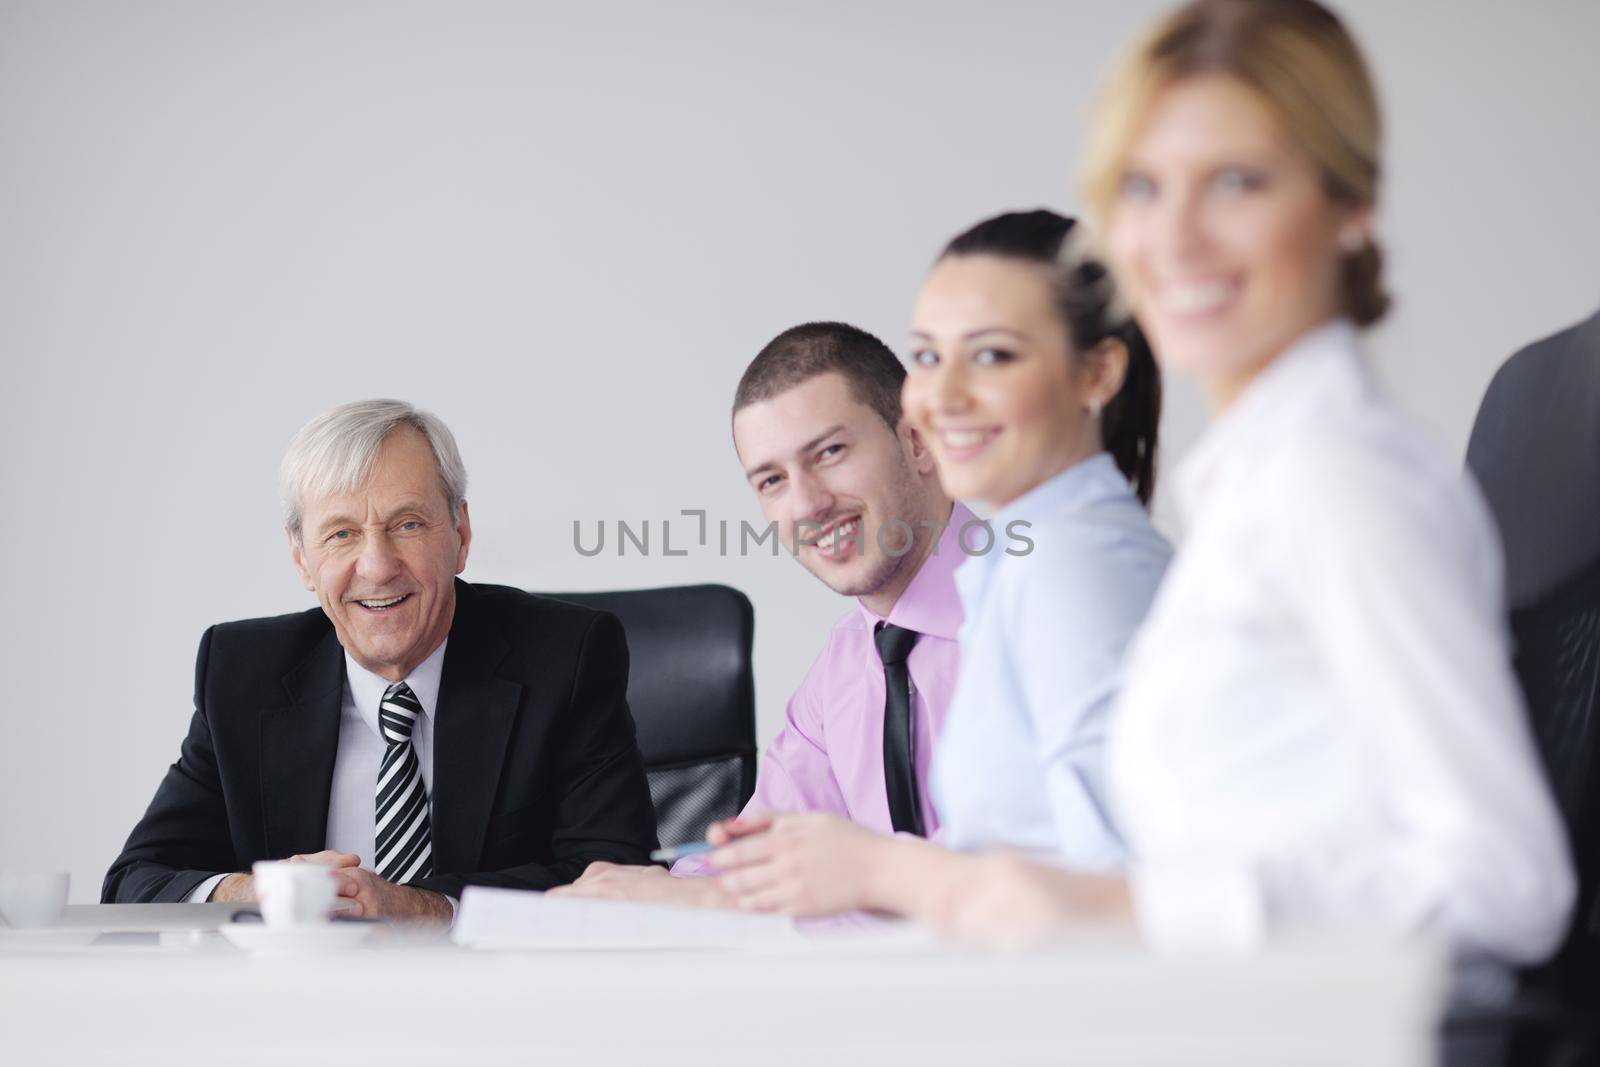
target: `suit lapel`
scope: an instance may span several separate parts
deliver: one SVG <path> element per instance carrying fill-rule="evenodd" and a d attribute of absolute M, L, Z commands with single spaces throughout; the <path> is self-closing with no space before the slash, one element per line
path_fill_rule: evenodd
<path fill-rule="evenodd" d="M 344 678 L 343 651 L 331 628 L 309 658 L 282 678 L 287 704 L 263 709 L 260 720 L 262 806 L 267 856 L 276 858 L 319 851 L 325 847 L 329 800 L 339 734 Z"/>
<path fill-rule="evenodd" d="M 470 585 L 456 581 L 457 604 L 444 663 L 434 729 L 432 825 L 435 872 L 467 872 L 477 869 L 490 812 L 497 792 L 509 737 L 523 693 L 522 684 L 495 675 L 508 650 L 504 637 L 491 625 Z"/>

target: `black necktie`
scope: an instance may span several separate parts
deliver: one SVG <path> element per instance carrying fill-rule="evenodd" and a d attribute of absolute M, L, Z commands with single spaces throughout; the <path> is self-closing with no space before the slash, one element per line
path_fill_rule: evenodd
<path fill-rule="evenodd" d="M 887 794 L 893 830 L 925 836 L 917 793 L 912 747 L 912 716 L 907 659 L 918 635 L 915 631 L 880 622 L 875 629 L 875 642 L 884 667 L 886 690 L 883 751 Z"/>

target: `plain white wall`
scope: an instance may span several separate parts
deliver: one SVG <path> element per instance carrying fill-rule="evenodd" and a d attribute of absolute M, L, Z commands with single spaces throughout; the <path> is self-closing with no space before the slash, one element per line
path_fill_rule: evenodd
<path fill-rule="evenodd" d="M 404 396 L 436 411 L 456 428 L 469 469 L 476 539 L 468 578 L 567 590 L 722 580 L 746 590 L 757 606 L 757 678 L 762 741 L 778 729 L 784 703 L 843 604 L 786 558 L 578 556 L 570 523 L 665 518 L 694 507 L 731 522 L 758 517 L 730 450 L 727 409 L 737 373 L 771 334 L 808 318 L 852 320 L 900 346 L 911 296 L 932 254 L 954 231 L 1000 208 L 1076 204 L 1070 176 L 1087 100 L 1111 53 L 1162 4 L 1124 0 L 1050 4 L 100 4 L 0 2 L 0 319 L 7 606 L 0 621 L 0 866 L 71 869 L 75 902 L 96 900 L 102 875 L 175 754 L 189 718 L 195 642 L 210 622 L 312 607 L 289 568 L 274 495 L 275 463 L 295 427 L 323 407 L 368 395 Z M 1457 456 L 1490 373 L 1517 346 L 1587 315 L 1600 297 L 1600 150 L 1594 133 L 1600 6 L 1584 0 L 1518 4 L 1349 0 L 1341 5 L 1372 56 L 1390 117 L 1390 178 L 1383 222 L 1399 307 L 1371 347 L 1399 399 Z M 1202 418 L 1192 388 L 1174 383 L 1167 427 L 1169 458 L 1192 440 Z"/>

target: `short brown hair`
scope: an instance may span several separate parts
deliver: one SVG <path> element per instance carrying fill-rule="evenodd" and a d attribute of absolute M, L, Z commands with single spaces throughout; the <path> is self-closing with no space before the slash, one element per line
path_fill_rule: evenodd
<path fill-rule="evenodd" d="M 892 430 L 897 429 L 901 418 L 900 392 L 907 372 L 888 346 L 865 330 L 841 322 L 812 322 L 786 329 L 766 344 L 744 371 L 734 396 L 733 415 L 749 405 L 768 400 L 824 373 L 837 372 L 846 378 L 856 399 L 876 412 Z"/>
<path fill-rule="evenodd" d="M 1121 59 L 1099 98 L 1085 158 L 1083 183 L 1087 201 L 1101 222 L 1108 216 L 1123 166 L 1156 96 L 1166 87 L 1191 76 L 1216 73 L 1231 76 L 1253 93 L 1279 121 L 1289 138 L 1318 164 L 1329 197 L 1354 204 L 1372 204 L 1376 198 L 1381 170 L 1381 115 L 1375 88 L 1361 51 L 1339 18 L 1316 0 L 1193 0 L 1161 19 Z M 1361 250 L 1343 256 L 1341 301 L 1343 310 L 1361 326 L 1371 325 L 1383 316 L 1391 302 L 1381 282 L 1382 255 L 1370 240 Z"/>

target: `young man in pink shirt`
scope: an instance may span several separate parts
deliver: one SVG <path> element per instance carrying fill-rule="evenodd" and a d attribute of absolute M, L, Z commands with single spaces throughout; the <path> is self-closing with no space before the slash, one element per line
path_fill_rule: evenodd
<path fill-rule="evenodd" d="M 882 833 L 934 834 L 938 821 L 927 790 L 928 763 L 956 682 L 961 608 L 952 572 L 964 560 L 960 530 L 976 517 L 943 494 L 929 449 L 901 417 L 900 388 L 906 372 L 891 351 L 872 334 L 841 323 L 812 323 L 789 329 L 768 343 L 744 372 L 733 403 L 734 448 L 766 519 L 777 524 L 781 542 L 830 589 L 857 602 L 830 630 L 825 645 L 787 706 L 784 726 L 763 755 L 753 796 L 744 813 L 814 811 L 835 813 Z M 679 861 L 670 875 L 661 868 L 595 863 L 562 894 L 731 907 L 731 900 L 698 856 Z"/>

